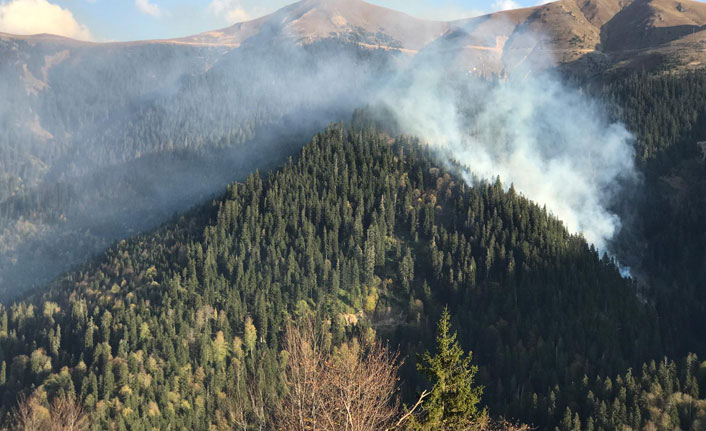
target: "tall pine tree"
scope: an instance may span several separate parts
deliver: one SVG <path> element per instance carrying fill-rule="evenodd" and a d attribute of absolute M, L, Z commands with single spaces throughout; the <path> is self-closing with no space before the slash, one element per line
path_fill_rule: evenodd
<path fill-rule="evenodd" d="M 425 352 L 417 365 L 418 371 L 424 375 L 432 387 L 421 408 L 421 414 L 409 422 L 408 431 L 472 430 L 487 418 L 487 411 L 477 409 L 483 392 L 483 386 L 474 386 L 474 381 L 477 370 L 477 366 L 472 365 L 472 352 L 465 353 L 456 339 L 456 332 L 451 332 L 450 315 L 447 308 L 445 308 L 438 323 L 436 342 L 436 350 L 433 356 L 429 351 Z"/>

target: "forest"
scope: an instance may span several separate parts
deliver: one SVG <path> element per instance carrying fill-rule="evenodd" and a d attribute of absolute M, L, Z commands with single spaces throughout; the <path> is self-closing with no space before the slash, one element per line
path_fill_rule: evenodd
<path fill-rule="evenodd" d="M 155 227 L 176 213 L 183 213 L 196 203 L 221 193 L 228 183 L 245 178 L 254 168 L 269 169 L 280 166 L 316 133 L 341 116 L 349 117 L 355 107 L 363 105 L 375 76 L 389 74 L 395 56 L 387 51 L 366 49 L 334 39 L 327 39 L 302 47 L 284 43 L 250 46 L 224 53 L 217 49 L 163 45 L 126 45 L 104 50 L 90 45 L 61 51 L 62 46 L 37 45 L 21 40 L 0 40 L 0 57 L 8 59 L 0 65 L 0 90 L 4 96 L 0 103 L 0 298 L 9 300 L 14 292 L 43 284 L 121 239 Z M 334 65 L 350 65 L 336 83 L 311 93 L 319 81 L 329 81 Z M 27 89 L 23 77 L 28 74 L 42 80 L 39 89 Z M 59 58 L 49 72 L 45 62 L 52 58 Z"/>
<path fill-rule="evenodd" d="M 7 426 L 18 426 L 18 405 L 43 411 L 47 418 L 78 409 L 89 418 L 82 429 L 148 430 L 277 429 L 293 395 L 293 363 L 287 358 L 328 358 L 321 363 L 356 363 L 368 371 L 376 356 L 388 365 L 375 370 L 400 381 L 393 390 L 401 405 L 380 423 L 401 417 L 423 399 L 404 426 L 410 429 L 487 429 L 508 420 L 547 430 L 703 429 L 706 418 L 706 366 L 703 339 L 705 232 L 703 221 L 706 172 L 694 143 L 704 127 L 706 75 L 696 73 L 684 76 L 634 76 L 592 89 L 636 135 L 637 157 L 644 173 L 644 183 L 632 197 L 642 216 L 616 239 L 615 247 L 629 258 L 636 278 L 623 279 L 613 258 L 600 254 L 581 237 L 570 233 L 546 210 L 498 180 L 469 185 L 463 181 L 464 166 L 441 163 L 430 148 L 413 138 L 391 134 L 366 111 L 358 111 L 349 124 L 330 125 L 280 168 L 230 184 L 224 194 L 173 219 L 157 229 L 116 243 L 109 250 L 48 284 L 0 307 L 0 406 Z M 437 358 L 442 339 L 452 360 L 435 368 L 465 382 L 463 394 L 439 395 L 439 375 L 423 371 Z M 438 414 L 440 405 L 460 399 L 469 409 L 458 414 L 468 422 L 453 425 L 451 407 Z M 294 348 L 293 338 L 307 336 L 320 355 Z M 312 331 L 294 332 L 294 322 L 311 322 Z M 340 377 L 335 371 L 358 369 L 332 366 L 328 378 Z"/>
<path fill-rule="evenodd" d="M 631 222 L 617 239 L 617 249 L 636 267 L 643 285 L 649 290 L 648 296 L 657 308 L 664 327 L 663 339 L 671 342 L 684 353 L 689 349 L 703 353 L 703 340 L 706 335 L 703 317 L 706 310 L 706 225 L 703 218 L 706 213 L 706 164 L 696 142 L 706 140 L 706 73 L 701 71 L 682 74 L 668 74 L 657 76 L 638 74 L 605 85 L 597 91 L 613 110 L 614 117 L 623 120 L 635 134 L 636 155 L 643 175 L 642 183 L 620 212 Z"/>

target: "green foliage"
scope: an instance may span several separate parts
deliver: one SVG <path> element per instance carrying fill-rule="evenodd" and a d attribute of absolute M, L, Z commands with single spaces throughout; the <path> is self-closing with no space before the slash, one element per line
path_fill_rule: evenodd
<path fill-rule="evenodd" d="M 633 75 L 610 83 L 601 89 L 601 95 L 610 102 L 614 109 L 614 117 L 625 122 L 636 138 L 635 146 L 644 177 L 638 190 L 630 190 L 619 209 L 625 221 L 622 237 L 618 239 L 619 254 L 632 265 L 651 288 L 647 295 L 656 305 L 662 321 L 663 339 L 670 343 L 670 350 L 683 354 L 695 350 L 701 354 L 706 353 L 706 326 L 693 323 L 701 320 L 706 308 L 706 226 L 703 216 L 706 212 L 706 166 L 696 142 L 706 140 L 706 71 L 701 70 L 684 74 L 648 75 Z"/>
<path fill-rule="evenodd" d="M 696 141 L 706 139 L 706 124 L 704 120 L 706 112 L 706 72 L 702 70 L 688 73 L 656 75 L 644 74 L 634 74 L 622 79 L 616 79 L 600 87 L 600 96 L 610 104 L 613 109 L 613 116 L 625 122 L 630 130 L 637 134 L 636 153 L 638 161 L 653 163 L 650 169 L 672 169 L 685 156 L 689 157 L 697 154 Z"/>
<path fill-rule="evenodd" d="M 6 382 L 0 385 L 0 405 L 5 415 L 18 393 L 49 386 L 75 392 L 92 416 L 94 429 L 184 429 L 195 430 L 265 427 L 281 396 L 282 355 L 280 345 L 284 322 L 304 314 L 331 325 L 328 342 L 337 346 L 353 335 L 363 339 L 376 334 L 400 348 L 409 359 L 400 374 L 408 397 L 426 383 L 416 373 L 414 357 L 435 344 L 434 318 L 446 303 L 459 331 L 453 346 L 474 351 L 477 384 L 485 386 L 484 400 L 493 413 L 525 420 L 535 402 L 552 399 L 560 416 L 544 415 L 535 424 L 552 429 L 562 421 L 566 406 L 556 391 L 586 376 L 614 376 L 664 352 L 653 309 L 638 298 L 635 285 L 621 278 L 611 259 L 602 259 L 578 236 L 569 234 L 560 221 L 500 182 L 467 185 L 457 167 L 440 166 L 431 150 L 409 138 L 391 138 L 357 116 L 354 130 L 332 125 L 279 170 L 266 175 L 252 174 L 243 182 L 230 185 L 223 196 L 176 219 L 153 232 L 126 240 L 22 301 L 0 309 L 0 359 L 6 363 Z"/>
<path fill-rule="evenodd" d="M 699 361 L 696 355 L 691 354 L 678 364 L 667 359 L 657 362 L 653 361 L 643 364 L 639 373 L 634 373 L 632 369 L 612 379 L 607 377 L 584 378 L 565 387 L 553 389 L 550 398 L 538 396 L 530 412 L 530 420 L 536 423 L 547 422 L 549 417 L 553 417 L 559 431 L 588 430 L 600 431 L 617 430 L 701 430 L 706 422 L 706 403 L 703 392 L 706 374 L 706 363 Z"/>
<path fill-rule="evenodd" d="M 416 431 L 447 430 L 460 430 L 467 429 L 487 412 L 478 408 L 484 388 L 475 385 L 474 381 L 478 368 L 472 364 L 472 353 L 465 354 L 456 340 L 456 333 L 451 333 L 450 314 L 445 307 L 437 326 L 436 349 L 433 356 L 426 351 L 417 365 L 418 370 L 423 374 L 432 386 L 428 396 L 424 400 L 420 417 L 410 422 L 408 429 Z"/>

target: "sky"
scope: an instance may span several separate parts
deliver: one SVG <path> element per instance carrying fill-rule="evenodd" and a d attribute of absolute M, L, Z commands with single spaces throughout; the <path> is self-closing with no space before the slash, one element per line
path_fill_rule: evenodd
<path fill-rule="evenodd" d="M 47 33 L 100 42 L 170 38 L 186 36 L 220 28 L 268 14 L 296 0 L 63 0 L 0 0 L 0 32 L 16 34 L 30 34 Z M 471 17 L 494 11 L 534 5 L 538 0 L 366 0 L 371 3 L 399 10 L 420 18 L 445 20 Z"/>

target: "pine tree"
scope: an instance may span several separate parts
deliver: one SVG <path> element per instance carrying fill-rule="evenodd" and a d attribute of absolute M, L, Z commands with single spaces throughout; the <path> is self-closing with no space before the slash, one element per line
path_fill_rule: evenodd
<path fill-rule="evenodd" d="M 450 315 L 446 307 L 438 323 L 436 342 L 436 351 L 433 357 L 429 351 L 425 352 L 417 366 L 418 371 L 422 373 L 433 386 L 423 404 L 421 414 L 409 422 L 408 430 L 413 431 L 452 430 L 457 431 L 473 429 L 488 416 L 485 410 L 479 410 L 478 407 L 484 387 L 474 385 L 474 379 L 477 372 L 477 366 L 471 365 L 472 353 L 465 354 L 456 339 L 457 333 L 451 333 Z"/>

